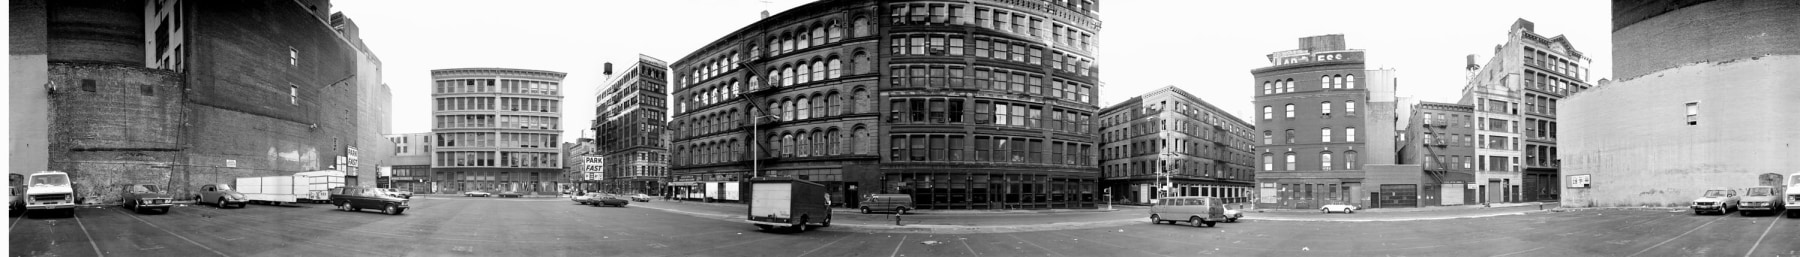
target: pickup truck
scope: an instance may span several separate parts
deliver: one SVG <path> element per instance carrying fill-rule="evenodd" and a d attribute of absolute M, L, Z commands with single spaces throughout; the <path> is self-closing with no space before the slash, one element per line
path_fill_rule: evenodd
<path fill-rule="evenodd" d="M 751 200 L 747 210 L 747 219 L 762 230 L 772 230 L 779 226 L 793 231 L 806 231 L 810 226 L 829 227 L 831 220 L 830 200 L 827 188 L 821 184 L 804 180 L 782 177 L 767 177 L 751 180 Z"/>
<path fill-rule="evenodd" d="M 28 175 L 22 182 L 24 187 L 21 194 L 13 199 L 12 207 L 25 211 L 54 210 L 72 215 L 76 206 L 76 198 L 67 173 L 56 171 L 44 171 Z"/>

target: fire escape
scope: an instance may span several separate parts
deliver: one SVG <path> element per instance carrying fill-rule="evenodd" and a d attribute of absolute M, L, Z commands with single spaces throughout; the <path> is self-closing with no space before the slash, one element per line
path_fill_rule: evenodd
<path fill-rule="evenodd" d="M 1435 149 L 1441 149 L 1449 147 L 1444 138 L 1440 136 L 1421 142 L 1421 148 L 1428 158 L 1428 162 L 1435 163 L 1438 168 L 1436 169 L 1427 168 L 1423 170 L 1435 183 L 1442 184 L 1447 182 L 1449 170 L 1455 167 L 1448 164 L 1442 159 L 1441 155 L 1437 154 Z M 1447 121 L 1440 119 L 1425 119 L 1422 126 L 1427 134 L 1438 135 L 1433 127 L 1444 128 L 1448 127 Z"/>

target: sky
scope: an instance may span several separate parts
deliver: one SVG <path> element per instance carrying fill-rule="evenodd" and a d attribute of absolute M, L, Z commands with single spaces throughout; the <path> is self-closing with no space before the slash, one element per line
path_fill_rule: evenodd
<path fill-rule="evenodd" d="M 1251 117 L 1254 83 L 1249 70 L 1270 65 L 1265 54 L 1297 48 L 1297 38 L 1327 34 L 1344 34 L 1349 48 L 1366 50 L 1368 69 L 1389 68 L 1398 70 L 1398 95 L 1424 101 L 1455 102 L 1465 81 L 1465 55 L 1476 54 L 1478 64 L 1486 64 L 1496 45 L 1504 43 L 1511 23 L 1522 18 L 1536 23 L 1536 33 L 1549 37 L 1563 35 L 1591 60 L 1589 84 L 1611 74 L 1610 2 L 1529 0 L 1498 2 L 1441 1 L 1231 1 L 1133 0 L 1100 2 L 1100 28 L 1096 61 L 1101 71 L 1101 108 L 1164 86 L 1176 86 L 1240 118 Z M 343 12 L 358 24 L 364 41 L 384 63 L 383 80 L 393 90 L 393 133 L 430 132 L 430 69 L 477 67 L 523 68 L 564 72 L 563 141 L 593 136 L 589 126 L 594 114 L 595 93 L 603 82 L 602 63 L 613 62 L 617 72 L 643 54 L 673 63 L 694 50 L 759 19 L 761 10 L 777 13 L 812 1 L 792 0 L 618 0 L 596 1 L 540 0 L 484 1 L 333 1 L 333 11 Z"/>

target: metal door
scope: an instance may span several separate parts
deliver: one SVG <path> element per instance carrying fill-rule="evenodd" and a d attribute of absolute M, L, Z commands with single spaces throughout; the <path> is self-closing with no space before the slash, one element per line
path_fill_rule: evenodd
<path fill-rule="evenodd" d="M 1384 208 L 1395 207 L 1417 207 L 1418 197 L 1418 186 L 1413 184 L 1383 184 L 1381 187 L 1380 198 L 1377 205 Z"/>

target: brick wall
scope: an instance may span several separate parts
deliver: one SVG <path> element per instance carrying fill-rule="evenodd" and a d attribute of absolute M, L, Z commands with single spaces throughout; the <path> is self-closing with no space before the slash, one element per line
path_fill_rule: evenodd
<path fill-rule="evenodd" d="M 145 60 L 144 3 L 140 1 L 108 0 L 96 0 L 94 1 L 48 1 L 47 24 L 48 44 L 51 62 L 109 63 L 142 66 Z"/>
<path fill-rule="evenodd" d="M 169 182 L 168 164 L 180 162 L 183 157 L 177 152 L 182 148 L 177 133 L 182 123 L 181 110 L 180 75 L 169 71 L 147 69 L 141 67 L 93 64 L 51 63 L 48 70 L 50 83 L 58 84 L 58 90 L 48 96 L 51 104 L 49 114 L 51 122 L 48 169 L 68 172 L 84 196 L 98 196 L 97 201 L 116 201 L 117 193 L 111 185 L 118 183 L 145 183 L 165 185 Z"/>
<path fill-rule="evenodd" d="M 1661 4 L 1676 6 L 1693 5 L 1650 17 L 1618 28 L 1613 33 L 1614 78 L 1632 78 L 1690 63 L 1728 60 L 1767 55 L 1800 55 L 1800 1 L 1782 0 L 1718 0 L 1699 4 L 1679 3 L 1689 1 L 1666 1 L 1646 2 L 1641 6 L 1657 6 Z M 1648 15 L 1662 9 L 1615 3 L 1614 19 L 1619 20 Z"/>

